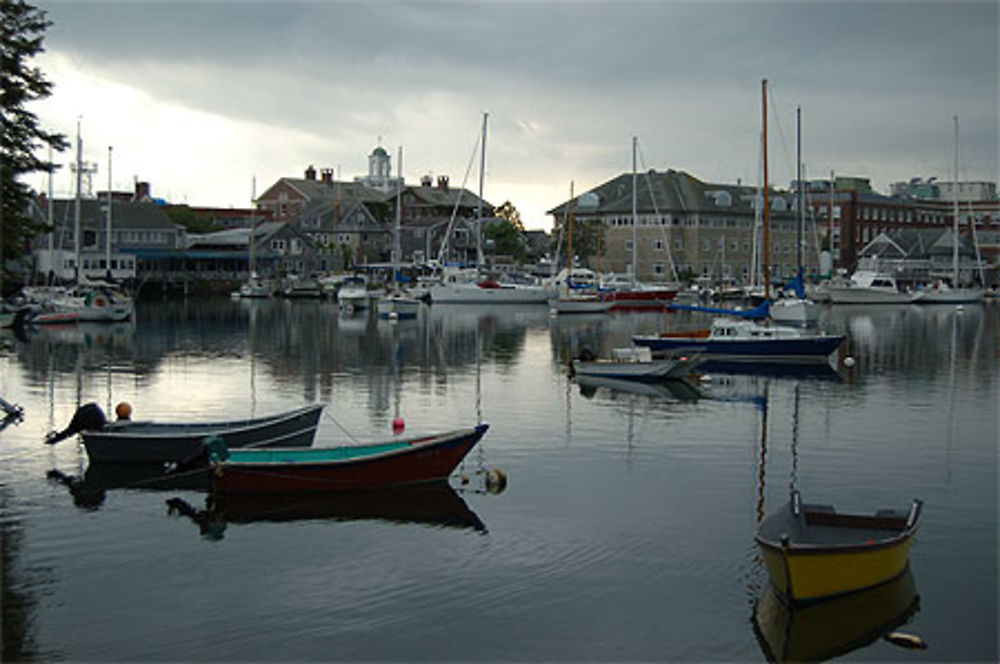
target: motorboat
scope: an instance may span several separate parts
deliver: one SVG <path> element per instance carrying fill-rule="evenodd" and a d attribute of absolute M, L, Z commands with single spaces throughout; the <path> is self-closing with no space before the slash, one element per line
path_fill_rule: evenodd
<path fill-rule="evenodd" d="M 631 337 L 634 345 L 649 347 L 655 355 L 666 352 L 699 352 L 709 359 L 723 359 L 730 361 L 808 363 L 813 362 L 827 362 L 830 354 L 838 349 L 846 337 L 842 335 L 828 335 L 812 333 L 798 328 L 759 322 L 747 319 L 733 319 L 726 317 L 720 317 L 713 320 L 710 328 L 689 331 L 665 332 L 658 335 L 638 335 Z"/>
<path fill-rule="evenodd" d="M 416 318 L 420 310 L 424 305 L 423 301 L 400 289 L 394 289 L 376 301 L 377 314 L 380 319 L 394 320 L 411 319 Z"/>
<path fill-rule="evenodd" d="M 571 364 L 572 375 L 643 380 L 654 380 L 678 378 L 688 375 L 703 362 L 702 356 L 696 354 L 657 358 L 652 358 L 652 351 L 647 347 L 634 346 L 614 349 L 610 358 L 595 358 L 589 353 L 582 353 L 580 358 L 574 359 Z"/>
<path fill-rule="evenodd" d="M 858 270 L 845 282 L 839 283 L 831 282 L 825 285 L 823 291 L 832 304 L 906 304 L 913 300 L 913 294 L 901 288 L 893 275 L 871 270 Z"/>
<path fill-rule="evenodd" d="M 116 409 L 119 417 L 110 423 L 96 403 L 88 403 L 78 408 L 68 426 L 60 432 L 52 432 L 45 441 L 51 445 L 79 432 L 90 461 L 96 463 L 148 463 L 185 462 L 195 459 L 204 449 L 204 438 L 211 436 L 221 438 L 227 446 L 235 448 L 247 447 L 251 448 L 272 446 L 291 447 L 312 445 L 323 405 L 316 404 L 262 417 L 221 421 L 172 422 L 138 421 L 131 419 L 131 407 L 120 403 Z"/>

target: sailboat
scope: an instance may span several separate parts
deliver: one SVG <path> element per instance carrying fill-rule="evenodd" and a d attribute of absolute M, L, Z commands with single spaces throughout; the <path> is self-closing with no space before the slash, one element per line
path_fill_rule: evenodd
<path fill-rule="evenodd" d="M 266 298 L 270 296 L 273 290 L 270 280 L 260 277 L 256 269 L 256 228 L 254 216 L 255 203 L 255 177 L 252 185 L 251 214 L 249 226 L 250 272 L 248 280 L 240 286 L 240 290 L 232 295 L 245 298 Z"/>
<path fill-rule="evenodd" d="M 574 195 L 573 190 L 573 185 L 571 181 L 570 190 L 570 200 L 567 206 L 566 215 L 567 246 L 568 266 L 565 271 L 565 276 L 558 287 L 559 291 L 557 296 L 549 299 L 548 303 L 551 311 L 556 314 L 602 313 L 610 309 L 614 304 L 613 300 L 604 298 L 593 288 L 584 289 L 577 287 L 574 283 L 574 276 L 575 272 L 572 239 L 572 207 Z"/>
<path fill-rule="evenodd" d="M 36 289 L 36 311 L 29 322 L 36 324 L 84 322 L 120 322 L 130 319 L 134 313 L 134 303 L 131 298 L 112 286 L 110 282 L 88 280 L 84 273 L 81 255 L 81 233 L 82 141 L 78 122 L 77 138 L 75 224 L 74 234 L 76 283 L 70 289 L 54 288 Z M 111 206 L 110 156 L 109 150 L 109 190 L 107 220 L 107 268 L 110 275 Z"/>
<path fill-rule="evenodd" d="M 614 309 L 665 309 L 677 294 L 677 288 L 660 287 L 642 283 L 638 281 L 638 245 L 637 230 L 638 226 L 637 203 L 637 137 L 632 138 L 632 245 L 631 268 L 628 284 L 618 287 L 611 292 L 606 294 L 606 298 L 612 300 Z"/>
<path fill-rule="evenodd" d="M 481 133 L 479 175 L 479 200 L 477 204 L 476 235 L 477 257 L 477 269 L 471 270 L 445 267 L 440 276 L 440 281 L 427 284 L 425 290 L 426 295 L 432 303 L 465 304 L 545 304 L 552 294 L 548 287 L 536 284 L 504 283 L 483 276 L 480 271 L 483 266 L 482 241 L 482 211 L 485 168 L 485 151 L 488 114 L 484 112 Z"/>
<path fill-rule="evenodd" d="M 798 215 L 796 251 L 797 263 L 797 274 L 792 283 L 792 292 L 776 298 L 770 304 L 770 317 L 777 322 L 801 325 L 815 325 L 819 320 L 821 309 L 817 303 L 805 297 L 802 258 L 802 236 L 804 217 L 803 182 L 801 167 L 801 109 L 797 107 L 797 181 Z M 764 224 L 769 223 L 769 212 L 765 207 L 764 214 Z"/>
<path fill-rule="evenodd" d="M 392 256 L 392 275 L 389 286 L 385 295 L 379 299 L 376 305 L 379 318 L 392 320 L 416 318 L 423 301 L 413 297 L 400 286 L 398 279 L 401 246 L 400 237 L 402 198 L 401 194 L 404 186 L 402 175 L 402 146 L 398 151 L 398 169 L 400 176 L 400 183 L 397 190 Z"/>
<path fill-rule="evenodd" d="M 955 180 L 953 190 L 953 226 L 952 249 L 952 275 L 950 284 L 940 280 L 925 288 L 915 295 L 912 301 L 919 304 L 950 304 L 980 302 L 984 296 L 984 291 L 980 288 L 960 286 L 959 273 L 959 213 L 958 190 L 959 175 L 958 170 L 958 138 L 959 134 L 958 119 L 957 114 L 954 118 L 955 133 L 954 168 Z"/>

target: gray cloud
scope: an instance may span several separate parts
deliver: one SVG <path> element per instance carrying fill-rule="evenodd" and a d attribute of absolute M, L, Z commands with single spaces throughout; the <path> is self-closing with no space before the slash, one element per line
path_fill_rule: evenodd
<path fill-rule="evenodd" d="M 793 140 L 794 107 L 804 107 L 806 158 L 814 173 L 858 169 L 882 184 L 916 175 L 946 175 L 952 114 L 962 116 L 964 170 L 978 179 L 996 179 L 998 107 L 998 9 L 994 2 L 816 2 L 397 2 L 169 2 L 42 2 L 54 23 L 45 45 L 107 78 L 139 87 L 155 98 L 239 120 L 292 128 L 315 136 L 318 155 L 302 155 L 303 163 L 366 150 L 379 134 L 406 145 L 415 169 L 463 170 L 481 111 L 491 111 L 491 169 L 500 179 L 553 180 L 561 191 L 572 177 L 595 184 L 629 167 L 629 137 L 639 134 L 651 168 L 680 167 L 706 179 L 756 178 L 760 78 L 769 77 L 786 142 Z M 787 179 L 790 169 L 777 162 L 775 170 Z"/>

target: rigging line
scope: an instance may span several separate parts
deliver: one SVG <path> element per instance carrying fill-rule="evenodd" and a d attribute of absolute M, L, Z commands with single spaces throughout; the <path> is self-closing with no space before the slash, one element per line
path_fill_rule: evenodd
<path fill-rule="evenodd" d="M 776 126 L 786 162 L 789 164 L 793 162 L 783 131 L 778 111 L 778 105 L 773 93 L 773 86 L 768 86 L 768 95 L 770 99 L 770 107 L 772 115 L 774 119 L 774 125 Z M 791 172 L 796 173 L 798 170 L 793 168 Z M 775 179 L 772 172 L 771 180 Z"/>
<path fill-rule="evenodd" d="M 342 425 L 331 415 L 324 408 L 323 415 L 336 425 L 350 440 L 356 444 L 361 444 L 361 442 L 354 436 Z"/>
<path fill-rule="evenodd" d="M 458 193 L 446 231 L 444 235 L 444 239 L 438 254 L 438 262 L 441 262 L 448 249 L 448 240 L 452 232 L 457 215 L 458 208 L 467 184 L 468 178 L 477 155 L 481 137 L 478 133 L 473 148 L 472 153 L 463 178 L 462 185 Z"/>
<path fill-rule="evenodd" d="M 680 282 L 678 272 L 672 254 L 670 243 L 670 237 L 662 221 L 656 202 L 656 197 L 649 174 L 649 170 L 647 167 L 641 145 L 637 142 L 640 162 L 642 165 L 646 182 L 654 212 L 655 218 L 660 221 L 660 231 L 663 238 L 668 261 L 674 282 Z"/>

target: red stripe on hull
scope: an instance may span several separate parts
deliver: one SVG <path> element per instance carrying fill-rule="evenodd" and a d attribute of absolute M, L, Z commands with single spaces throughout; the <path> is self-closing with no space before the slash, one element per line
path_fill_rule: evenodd
<path fill-rule="evenodd" d="M 678 291 L 672 290 L 648 290 L 646 291 L 623 291 L 610 293 L 606 297 L 615 302 L 611 310 L 665 309 L 675 297 Z"/>

